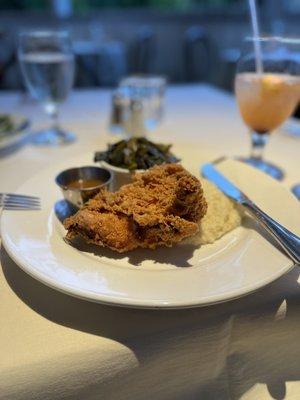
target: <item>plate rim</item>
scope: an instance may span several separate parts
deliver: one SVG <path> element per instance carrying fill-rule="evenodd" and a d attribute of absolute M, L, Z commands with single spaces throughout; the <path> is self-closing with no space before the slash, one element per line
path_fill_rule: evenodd
<path fill-rule="evenodd" d="M 101 294 L 101 298 L 97 296 L 88 296 L 80 289 L 69 287 L 65 284 L 55 282 L 50 278 L 29 267 L 13 253 L 7 243 L 4 235 L 2 239 L 5 249 L 8 254 L 15 263 L 19 267 L 27 274 L 41 283 L 51 288 L 67 295 L 84 300 L 107 305 L 129 308 L 152 309 L 183 309 L 204 307 L 227 302 L 233 300 L 244 297 L 261 289 L 262 289 L 269 284 L 277 280 L 282 276 L 292 270 L 296 266 L 292 262 L 288 263 L 288 259 L 285 267 L 284 267 L 277 273 L 275 277 L 273 275 L 268 279 L 258 281 L 255 285 L 251 285 L 251 290 L 245 292 L 245 288 L 231 292 L 221 298 L 214 295 L 215 300 L 196 302 L 180 302 L 172 301 L 172 304 L 165 301 L 161 301 L 153 300 L 153 305 L 148 299 L 145 303 L 143 300 L 130 300 L 130 297 L 126 297 L 108 296 L 104 294 Z M 207 297 L 208 300 L 212 296 Z"/>

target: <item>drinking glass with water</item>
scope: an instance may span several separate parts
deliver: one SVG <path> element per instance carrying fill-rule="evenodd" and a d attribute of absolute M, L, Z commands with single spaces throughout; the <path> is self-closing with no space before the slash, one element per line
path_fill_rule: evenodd
<path fill-rule="evenodd" d="M 22 73 L 23 74 L 26 86 L 30 93 L 37 101 L 41 103 L 45 111 L 52 118 L 52 126 L 48 129 L 40 132 L 35 136 L 34 143 L 41 144 L 58 145 L 72 142 L 75 138 L 74 134 L 65 131 L 60 128 L 58 121 L 58 110 L 59 104 L 65 101 L 70 91 L 73 84 L 74 74 L 74 57 L 70 39 L 68 33 L 63 31 L 31 31 L 33 32 L 21 33 L 19 42 L 18 55 Z"/>

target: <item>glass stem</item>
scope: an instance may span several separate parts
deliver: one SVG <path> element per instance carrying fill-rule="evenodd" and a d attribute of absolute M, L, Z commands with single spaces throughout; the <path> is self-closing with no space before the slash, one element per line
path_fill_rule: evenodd
<path fill-rule="evenodd" d="M 262 160 L 265 147 L 269 137 L 269 133 L 259 134 L 256 132 L 252 132 L 251 135 L 251 158 L 259 160 Z"/>
<path fill-rule="evenodd" d="M 60 131 L 59 122 L 58 110 L 56 106 L 52 106 L 47 109 L 49 110 L 46 110 L 51 119 L 52 124 L 52 129 L 56 131 Z"/>

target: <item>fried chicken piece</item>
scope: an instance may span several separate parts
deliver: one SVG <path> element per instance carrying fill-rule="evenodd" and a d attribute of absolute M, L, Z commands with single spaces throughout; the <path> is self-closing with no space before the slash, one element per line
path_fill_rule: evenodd
<path fill-rule="evenodd" d="M 199 228 L 199 222 L 206 212 L 207 206 L 199 180 L 190 174 L 180 164 L 166 164 L 151 168 L 147 172 L 136 174 L 133 183 L 124 186 L 117 192 L 100 191 L 95 197 L 87 202 L 74 216 L 67 218 L 64 222 L 64 226 L 68 230 L 67 239 L 71 239 L 79 235 L 89 243 L 108 247 L 121 253 L 140 247 L 153 249 L 160 245 L 170 246 L 198 232 Z"/>

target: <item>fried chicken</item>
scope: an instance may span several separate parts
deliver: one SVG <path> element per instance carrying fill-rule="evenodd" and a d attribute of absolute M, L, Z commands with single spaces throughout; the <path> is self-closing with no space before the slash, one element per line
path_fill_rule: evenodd
<path fill-rule="evenodd" d="M 117 192 L 100 191 L 95 197 L 87 202 L 75 215 L 68 218 L 64 221 L 64 225 L 67 230 L 67 239 L 71 239 L 77 236 L 84 238 L 86 242 L 108 247 L 121 253 L 140 247 L 153 249 L 159 246 L 170 246 L 198 232 L 199 228 L 199 222 L 206 212 L 207 206 L 199 180 L 190 174 L 180 164 L 166 164 L 151 168 L 147 172 L 136 174 L 132 183 L 124 186 Z"/>

